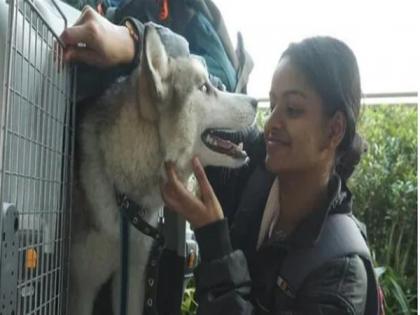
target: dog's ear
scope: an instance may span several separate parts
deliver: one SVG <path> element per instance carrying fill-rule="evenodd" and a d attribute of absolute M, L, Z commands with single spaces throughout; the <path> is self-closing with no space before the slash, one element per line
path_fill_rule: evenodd
<path fill-rule="evenodd" d="M 165 48 L 155 27 L 151 25 L 146 25 L 143 42 L 143 47 L 141 61 L 141 68 L 149 78 L 150 86 L 152 92 L 158 99 L 162 99 L 165 92 L 163 81 L 166 77 L 168 73 L 169 60 Z"/>

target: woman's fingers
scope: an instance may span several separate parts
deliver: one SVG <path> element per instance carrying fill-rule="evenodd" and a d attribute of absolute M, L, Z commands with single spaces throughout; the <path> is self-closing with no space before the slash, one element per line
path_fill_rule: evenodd
<path fill-rule="evenodd" d="M 82 61 L 91 64 L 95 63 L 99 66 L 101 66 L 96 52 L 90 49 L 74 47 L 69 47 L 64 50 L 64 61 L 68 62 L 69 61 Z"/>
<path fill-rule="evenodd" d="M 167 205 L 173 210 L 184 215 L 187 219 L 191 219 L 192 216 L 203 207 L 199 200 L 195 198 L 193 194 L 187 190 L 183 184 L 179 179 L 176 172 L 174 164 L 170 162 L 165 163 L 165 167 L 168 179 L 161 189 L 164 200 Z"/>
<path fill-rule="evenodd" d="M 165 163 L 165 169 L 167 176 L 167 182 L 161 186 L 162 195 L 166 205 L 171 209 L 182 215 L 186 219 L 196 228 L 200 227 L 223 218 L 223 212 L 210 184 L 206 176 L 203 167 L 196 157 L 193 161 L 193 168 L 199 184 L 203 200 L 198 199 L 195 195 L 188 191 L 179 178 L 176 172 L 175 166 L 173 162 L 169 162 Z"/>
<path fill-rule="evenodd" d="M 73 26 L 64 30 L 60 37 L 63 42 L 66 46 L 76 46 L 80 43 L 88 43 L 90 48 L 95 47 L 97 41 L 96 34 L 98 33 L 96 29 L 94 24 L 89 23 L 83 25 Z"/>
<path fill-rule="evenodd" d="M 179 181 L 178 175 L 177 175 L 174 163 L 172 161 L 169 161 L 165 162 L 165 169 L 167 174 L 168 180 L 168 182 L 178 183 Z"/>
<path fill-rule="evenodd" d="M 81 15 L 78 18 L 74 24 L 74 26 L 79 25 L 80 25 L 93 18 L 95 18 L 96 12 L 91 6 L 87 5 L 82 9 Z"/>
<path fill-rule="evenodd" d="M 187 191 L 179 179 L 174 166 L 173 162 L 166 162 L 165 164 L 165 168 L 167 175 L 167 181 L 164 185 L 166 195 L 170 198 L 172 202 L 177 201 L 182 198 L 183 199 L 185 199 L 185 194 L 186 196 Z"/>
<path fill-rule="evenodd" d="M 170 165 L 165 164 L 165 169 L 167 174 L 167 178 L 168 178 L 167 182 L 162 185 L 162 195 L 166 204 L 173 210 L 181 213 L 183 209 L 180 206 L 180 202 L 181 196 L 185 193 L 182 191 L 182 187 L 180 187 L 179 180 L 174 169 L 169 166 Z"/>
<path fill-rule="evenodd" d="M 193 170 L 198 183 L 202 198 L 204 203 L 213 202 L 215 197 L 215 195 L 211 185 L 209 182 L 202 165 L 197 156 L 192 159 Z"/>
<path fill-rule="evenodd" d="M 137 43 L 130 34 L 129 30 L 125 27 L 120 25 L 115 25 L 97 13 L 91 7 L 86 7 L 79 18 L 75 25 L 64 30 L 60 37 L 65 47 L 68 51 L 66 61 L 77 61 L 100 67 L 108 67 L 120 64 L 128 64 L 133 60 Z"/>

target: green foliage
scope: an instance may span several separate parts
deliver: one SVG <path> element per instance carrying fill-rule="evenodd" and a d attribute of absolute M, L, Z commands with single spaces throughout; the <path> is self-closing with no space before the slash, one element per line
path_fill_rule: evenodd
<path fill-rule="evenodd" d="M 259 108 L 259 109 L 256 116 L 256 121 L 257 125 L 260 130 L 263 130 L 263 127 L 270 113 L 269 109 L 267 108 Z"/>
<path fill-rule="evenodd" d="M 181 309 L 182 315 L 195 315 L 197 310 L 198 305 L 196 301 L 194 300 L 195 288 L 195 284 L 194 279 L 190 279 L 188 282 L 187 287 L 184 292 L 183 300 L 182 302 Z"/>
<path fill-rule="evenodd" d="M 381 286 L 386 297 L 385 302 L 386 314 L 402 314 L 404 315 L 415 314 L 417 313 L 416 305 L 417 307 L 417 293 L 410 290 L 414 288 L 405 288 L 406 281 L 403 276 L 395 272 L 392 267 L 388 266 L 386 269 L 384 274 L 381 278 Z"/>
<path fill-rule="evenodd" d="M 385 267 L 385 272 L 381 279 L 381 284 L 385 292 L 387 314 L 416 314 L 417 298 L 417 108 L 412 106 L 388 106 L 370 106 L 364 107 L 359 128 L 359 132 L 368 143 L 368 152 L 362 159 L 355 173 L 351 179 L 349 185 L 354 195 L 355 213 L 367 226 L 369 240 L 377 265 Z"/>

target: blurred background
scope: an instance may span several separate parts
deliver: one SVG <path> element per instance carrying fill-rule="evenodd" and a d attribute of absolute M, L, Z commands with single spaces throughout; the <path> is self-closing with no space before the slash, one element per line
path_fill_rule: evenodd
<path fill-rule="evenodd" d="M 272 73 L 281 54 L 289 44 L 310 36 L 325 35 L 336 37 L 349 45 L 357 57 L 361 73 L 362 89 L 365 94 L 402 93 L 411 92 L 411 95 L 419 89 L 419 64 L 420 46 L 417 13 L 418 1 L 407 0 L 399 1 L 362 0 L 346 1 L 323 0 L 313 1 L 298 0 L 292 1 L 265 0 L 260 2 L 248 0 L 214 0 L 224 17 L 232 41 L 236 43 L 237 32 L 243 33 L 246 49 L 250 52 L 255 64 L 248 86 L 248 93 L 258 98 L 267 98 Z M 405 101 L 416 102 L 416 96 L 388 101 L 397 102 Z"/>

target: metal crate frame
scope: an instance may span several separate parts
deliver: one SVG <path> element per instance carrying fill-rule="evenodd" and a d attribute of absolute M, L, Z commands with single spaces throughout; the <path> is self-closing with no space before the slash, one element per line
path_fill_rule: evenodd
<path fill-rule="evenodd" d="M 69 254 L 71 219 L 70 215 L 74 141 L 75 103 L 75 70 L 63 63 L 63 45 L 57 36 L 31 0 L 11 0 L 9 4 L 9 19 L 8 38 L 4 77 L 3 96 L 0 120 L 1 124 L 0 143 L 0 200 L 4 210 L 0 214 L 0 315 L 41 314 L 57 315 L 67 313 Z M 66 26 L 67 22 L 59 7 L 53 2 L 65 21 Z"/>

